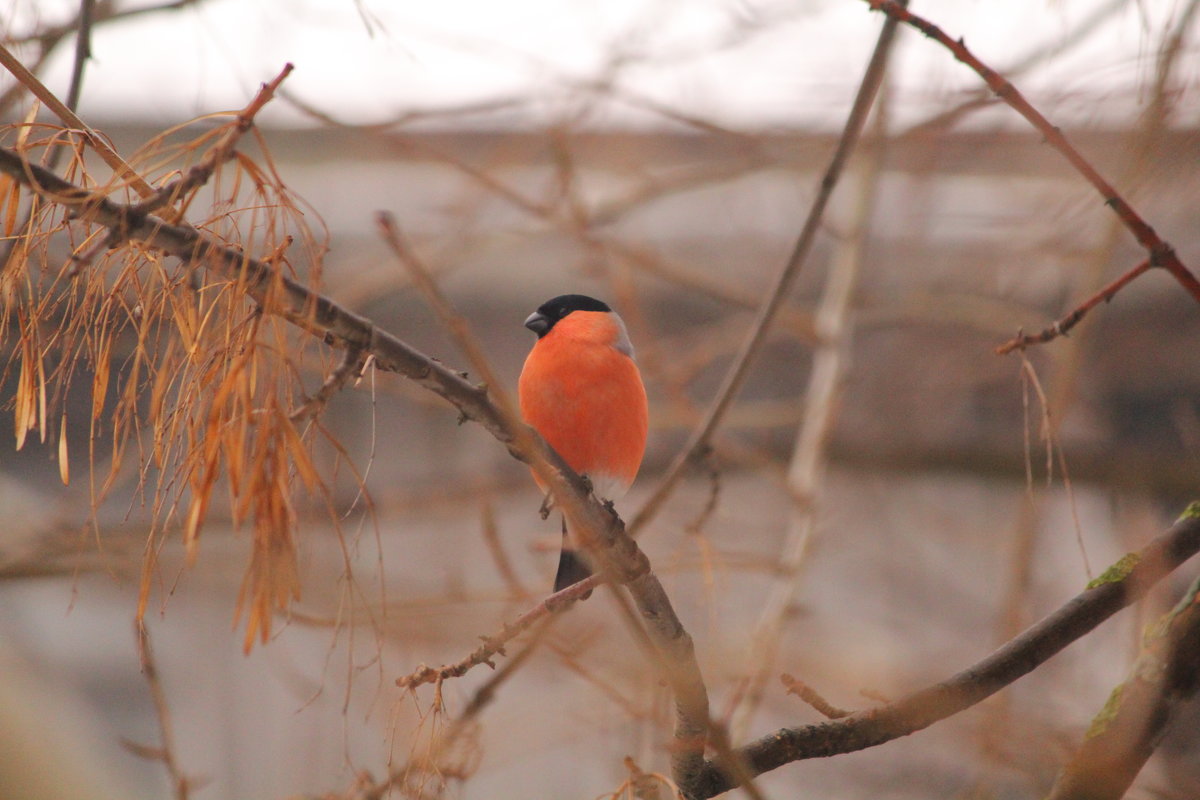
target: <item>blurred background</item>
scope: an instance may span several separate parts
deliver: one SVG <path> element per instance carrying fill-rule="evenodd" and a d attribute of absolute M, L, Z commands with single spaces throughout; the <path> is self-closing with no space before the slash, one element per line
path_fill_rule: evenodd
<path fill-rule="evenodd" d="M 1167 274 L 1145 274 L 1064 337 L 1021 355 L 992 352 L 1020 330 L 1037 332 L 1145 257 L 1094 191 L 1014 113 L 935 43 L 901 29 L 875 111 L 822 224 L 820 235 L 703 468 L 691 473 L 640 538 L 695 642 L 716 715 L 739 742 L 823 718 L 779 684 L 786 671 L 846 709 L 895 698 L 966 667 L 1078 592 L 1088 579 L 1165 528 L 1196 495 L 1200 474 L 1200 314 Z M 269 157 L 323 246 L 292 255 L 295 268 L 335 300 L 453 367 L 467 366 L 375 231 L 375 211 L 391 210 L 512 388 L 533 337 L 520 323 L 544 299 L 576 290 L 608 300 L 627 320 L 651 398 L 651 439 L 642 475 L 618 510 L 635 514 L 707 406 L 798 237 L 883 20 L 855 0 L 392 3 L 344 0 L 183 0 L 166 4 L 0 0 L 3 42 L 61 98 L 70 86 L 81 7 L 93 16 L 78 113 L 128 158 L 165 129 L 242 106 L 289 61 L 297 66 L 241 148 L 261 164 Z M 233 617 L 251 546 L 217 504 L 191 566 L 172 527 L 161 544 L 148 617 L 175 765 L 198 798 L 363 797 L 392 771 L 401 776 L 395 796 L 596 798 L 621 787 L 628 755 L 647 771 L 666 771 L 670 699 L 603 591 L 558 620 L 476 720 L 451 724 L 493 672 L 487 669 L 407 695 L 392 683 L 420 665 L 457 661 L 548 592 L 557 555 L 558 519 L 538 519 L 539 496 L 522 465 L 443 402 L 393 375 L 371 373 L 332 400 L 322 420 L 367 486 L 327 446 L 316 449 L 334 507 L 308 509 L 297 527 L 302 597 L 248 657 Z M 133 622 L 153 503 L 139 489 L 134 462 L 95 510 L 86 463 L 88 425 L 70 429 L 73 481 L 64 488 L 50 443 L 0 451 L 0 797 L 175 797 L 160 756 L 163 713 L 140 666 Z M 1200 57 L 1195 0 L 930 0 L 912 5 L 1014 81 L 1192 267 L 1200 260 Z M 1187 567 L 1141 607 L 1120 615 L 999 696 L 925 732 L 861 753 L 789 765 L 758 780 L 767 798 L 1039 798 L 1137 653 L 1142 625 L 1172 604 L 1195 570 Z M 1200 797 L 1196 708 L 1184 709 L 1130 797 Z M 26 119 L 31 99 L 8 74 L 0 79 L 4 122 Z M 312 393 L 324 377 L 313 363 L 297 379 Z M 450 731 L 452 751 L 434 757 L 430 740 Z M 216 124 L 203 118 L 174 134 L 184 140 Z"/>

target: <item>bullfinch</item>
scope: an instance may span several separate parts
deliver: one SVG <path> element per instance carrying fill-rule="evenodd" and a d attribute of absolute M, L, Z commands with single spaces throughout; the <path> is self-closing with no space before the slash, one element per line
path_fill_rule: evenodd
<path fill-rule="evenodd" d="M 647 397 L 626 328 L 620 317 L 606 304 L 586 295 L 568 294 L 546 301 L 523 322 L 538 337 L 525 362 L 518 383 L 520 414 L 576 472 L 589 478 L 594 494 L 602 501 L 614 501 L 624 495 L 636 477 L 644 454 L 648 425 Z M 556 592 L 589 576 L 592 572 L 571 546 L 564 521 L 562 549 L 554 586 Z"/>

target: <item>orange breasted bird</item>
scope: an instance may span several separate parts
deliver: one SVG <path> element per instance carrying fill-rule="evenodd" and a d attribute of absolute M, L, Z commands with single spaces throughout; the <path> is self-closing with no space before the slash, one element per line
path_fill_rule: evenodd
<path fill-rule="evenodd" d="M 519 377 L 518 391 L 521 415 L 574 470 L 589 479 L 595 495 L 602 501 L 615 501 L 625 494 L 637 475 L 644 453 L 648 423 L 647 398 L 625 325 L 619 316 L 605 303 L 585 295 L 567 294 L 546 301 L 523 324 L 538 336 Z M 562 549 L 554 586 L 556 592 L 589 576 L 592 572 L 571 547 L 564 520 Z"/>

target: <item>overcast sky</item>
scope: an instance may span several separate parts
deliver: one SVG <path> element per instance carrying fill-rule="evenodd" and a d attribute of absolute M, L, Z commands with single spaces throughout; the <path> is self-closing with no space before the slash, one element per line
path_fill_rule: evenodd
<path fill-rule="evenodd" d="M 297 66 L 286 87 L 299 97 L 347 121 L 379 121 L 412 109 L 519 96 L 526 99 L 521 112 L 538 120 L 577 109 L 580 96 L 569 87 L 613 73 L 625 99 L 607 107 L 602 122 L 646 121 L 636 102 L 646 99 L 734 126 L 770 125 L 839 125 L 883 18 L 860 0 L 535 0 L 425 0 L 207 0 L 195 8 L 102 27 L 96 33 L 81 111 L 95 120 L 129 114 L 163 124 L 241 105 L 288 60 Z M 1040 49 L 1070 45 L 1015 81 L 1059 122 L 1119 122 L 1135 111 L 1139 93 L 1153 79 L 1154 53 L 1187 4 L 1186 0 L 914 0 L 912 7 L 960 37 L 987 62 L 1001 69 Z M 901 119 L 917 119 L 950 93 L 979 86 L 978 78 L 937 45 L 906 30 L 894 76 Z M 36 13 L 49 20 L 69 19 L 79 4 L 74 0 L 0 0 L 12 29 L 21 30 Z M 1182 119 L 1196 120 L 1197 45 L 1193 36 L 1176 75 L 1190 91 L 1182 101 Z M 46 77 L 52 88 L 64 92 L 72 47 L 67 42 Z M 1079 23 L 1105 7 L 1117 7 L 1091 34 L 1072 44 Z M 989 125 L 1012 114 L 1001 110 L 981 119 Z M 275 119 L 298 119 L 275 103 Z"/>

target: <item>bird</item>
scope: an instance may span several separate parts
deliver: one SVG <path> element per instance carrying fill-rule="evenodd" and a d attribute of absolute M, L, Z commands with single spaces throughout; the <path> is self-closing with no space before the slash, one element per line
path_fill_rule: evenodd
<path fill-rule="evenodd" d="M 588 479 L 595 497 L 608 504 L 622 497 L 634 481 L 643 460 L 648 430 L 648 406 L 646 392 L 624 321 L 604 302 L 582 294 L 564 294 L 546 301 L 525 319 L 524 326 L 536 334 L 536 340 L 525 361 L 517 384 L 520 414 L 564 460 L 576 472 Z M 590 576 L 590 568 L 572 546 L 564 518 L 562 547 L 554 585 L 555 593 Z M 545 490 L 535 473 L 535 481 Z"/>

